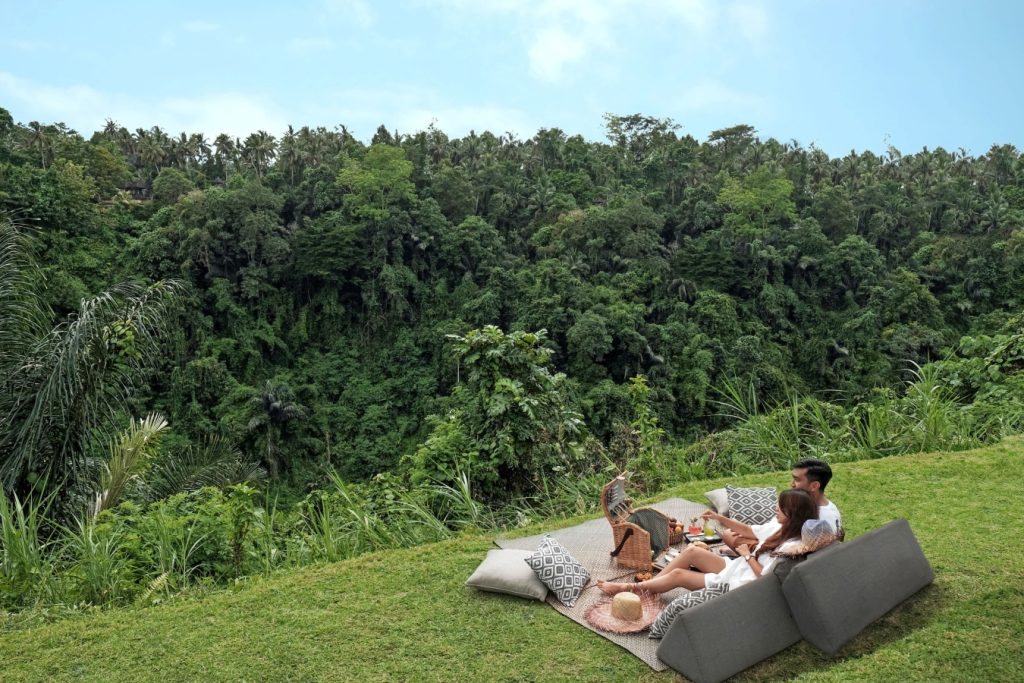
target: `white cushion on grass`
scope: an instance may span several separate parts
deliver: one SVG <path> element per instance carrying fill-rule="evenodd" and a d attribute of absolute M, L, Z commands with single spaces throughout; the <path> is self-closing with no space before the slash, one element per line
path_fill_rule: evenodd
<path fill-rule="evenodd" d="M 720 514 L 728 516 L 729 509 L 728 494 L 724 487 L 709 491 L 704 494 L 710 503 L 713 509 Z"/>
<path fill-rule="evenodd" d="M 524 598 L 544 601 L 549 590 L 525 560 L 533 554 L 531 551 L 512 549 L 494 549 L 488 551 L 487 556 L 467 580 L 466 585 L 482 590 L 513 595 Z"/>

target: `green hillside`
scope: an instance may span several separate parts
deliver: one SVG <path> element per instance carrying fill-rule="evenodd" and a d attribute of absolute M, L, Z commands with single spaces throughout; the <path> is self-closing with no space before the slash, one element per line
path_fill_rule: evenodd
<path fill-rule="evenodd" d="M 656 674 L 617 646 L 561 616 L 544 604 L 474 592 L 461 584 L 492 545 L 489 536 L 466 535 L 455 541 L 370 554 L 345 562 L 277 574 L 270 579 L 146 609 L 120 609 L 29 627 L 10 618 L 0 633 L 0 670 L 4 681 L 343 681 L 670 681 L 673 673 Z M 830 494 L 841 508 L 851 538 L 898 516 L 908 518 L 936 572 L 936 583 L 862 634 L 834 660 L 801 643 L 739 676 L 739 680 L 1016 681 L 1024 679 L 1024 574 L 1016 531 L 1024 525 L 1024 510 L 1019 489 L 1024 477 L 1024 439 L 1011 439 L 990 447 L 962 453 L 932 453 L 836 465 Z M 720 481 L 691 482 L 663 493 L 697 500 Z M 786 484 L 783 472 L 744 477 L 743 483 Z"/>

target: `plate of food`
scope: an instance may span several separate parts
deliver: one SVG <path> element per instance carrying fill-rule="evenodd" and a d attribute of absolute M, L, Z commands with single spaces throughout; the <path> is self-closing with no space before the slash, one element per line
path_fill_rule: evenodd
<path fill-rule="evenodd" d="M 639 583 L 645 581 L 652 579 L 654 575 L 652 571 L 644 571 L 637 573 L 634 577 L 634 581 Z"/>
<path fill-rule="evenodd" d="M 721 535 L 717 533 L 711 536 L 708 536 L 702 533 L 700 534 L 694 534 L 686 533 L 686 539 L 688 543 L 692 543 L 700 541 L 706 543 L 714 543 L 722 541 Z"/>

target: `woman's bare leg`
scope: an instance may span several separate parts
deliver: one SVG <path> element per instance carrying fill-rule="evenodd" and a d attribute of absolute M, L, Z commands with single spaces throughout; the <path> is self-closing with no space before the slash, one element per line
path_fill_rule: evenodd
<path fill-rule="evenodd" d="M 686 569 L 677 569 L 669 570 L 665 569 L 656 578 L 637 583 L 614 583 L 598 580 L 596 585 L 603 592 L 610 595 L 625 591 L 638 592 L 645 591 L 655 593 L 662 593 L 677 588 L 686 588 L 690 590 L 697 590 L 705 587 L 704 574 Z"/>
<path fill-rule="evenodd" d="M 678 556 L 668 563 L 662 573 L 676 569 L 688 569 L 692 566 L 705 573 L 713 573 L 721 571 L 726 567 L 726 561 L 722 557 L 708 550 L 691 545 L 688 545 Z"/>

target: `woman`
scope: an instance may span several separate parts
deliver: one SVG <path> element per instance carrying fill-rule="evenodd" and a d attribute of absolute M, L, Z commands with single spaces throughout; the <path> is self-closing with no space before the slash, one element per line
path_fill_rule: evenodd
<path fill-rule="evenodd" d="M 789 489 L 780 493 L 775 516 L 781 528 L 761 540 L 753 552 L 747 544 L 740 544 L 736 549 L 741 556 L 728 560 L 705 549 L 690 545 L 655 578 L 637 583 L 612 583 L 601 580 L 597 582 L 598 588 L 609 595 L 624 591 L 645 591 L 659 593 L 682 587 L 691 590 L 726 586 L 731 590 L 762 576 L 775 562 L 772 552 L 783 552 L 800 544 L 802 527 L 808 520 L 817 519 L 818 508 L 810 494 L 803 490 Z M 761 525 L 753 530 L 776 528 L 776 525 Z M 690 570 L 695 566 L 698 571 Z"/>

